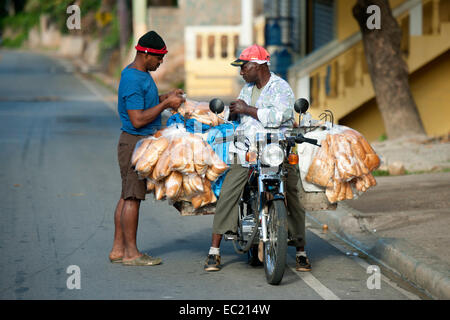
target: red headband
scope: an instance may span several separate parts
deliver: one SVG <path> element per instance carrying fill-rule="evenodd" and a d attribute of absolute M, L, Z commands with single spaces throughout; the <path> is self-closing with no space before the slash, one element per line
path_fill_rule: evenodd
<path fill-rule="evenodd" d="M 138 45 L 135 46 L 135 49 L 139 51 L 142 51 L 146 53 L 162 54 L 166 54 L 168 51 L 166 50 L 166 46 L 165 46 L 161 49 L 156 49 L 143 47 L 138 44 Z"/>

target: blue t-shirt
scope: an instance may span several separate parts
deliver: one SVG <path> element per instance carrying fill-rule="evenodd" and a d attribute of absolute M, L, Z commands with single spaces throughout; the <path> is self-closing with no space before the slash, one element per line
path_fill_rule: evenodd
<path fill-rule="evenodd" d="M 152 122 L 141 128 L 135 128 L 131 122 L 127 110 L 143 110 L 151 108 L 159 104 L 159 99 L 158 90 L 154 81 L 150 74 L 127 66 L 122 72 L 118 92 L 118 111 L 122 124 L 121 130 L 134 135 L 150 135 L 152 134 L 161 127 L 161 114 Z"/>

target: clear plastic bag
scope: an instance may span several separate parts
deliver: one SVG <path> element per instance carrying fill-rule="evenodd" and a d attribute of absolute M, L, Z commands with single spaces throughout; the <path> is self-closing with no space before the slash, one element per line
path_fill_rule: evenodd
<path fill-rule="evenodd" d="M 132 155 L 131 162 L 133 167 L 135 167 L 138 161 L 143 155 L 147 149 L 150 144 L 156 139 L 152 137 L 150 137 L 139 140 L 136 144 Z"/>
<path fill-rule="evenodd" d="M 208 102 L 202 102 L 186 99 L 185 103 L 181 105 L 178 111 L 185 119 L 194 119 L 204 124 L 211 126 L 217 126 L 224 123 L 222 119 L 227 119 L 229 114 L 229 107 L 227 106 L 225 107 L 223 112 L 218 116 L 210 111 Z"/>
<path fill-rule="evenodd" d="M 355 198 L 372 186 L 376 186 L 376 181 L 371 172 L 379 166 L 380 160 L 371 146 L 359 132 L 345 126 L 334 125 L 333 127 L 328 129 L 328 133 L 326 139 L 322 141 L 322 146 L 319 150 L 311 163 L 305 180 L 318 185 L 326 187 L 326 196 L 331 203 Z"/>
<path fill-rule="evenodd" d="M 183 177 L 181 173 L 174 171 L 165 179 L 165 190 L 167 198 L 171 200 L 177 199 L 180 195 L 182 190 L 183 182 Z"/>

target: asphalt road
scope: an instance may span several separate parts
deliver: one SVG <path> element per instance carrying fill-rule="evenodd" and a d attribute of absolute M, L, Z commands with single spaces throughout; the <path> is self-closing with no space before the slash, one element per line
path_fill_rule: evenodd
<path fill-rule="evenodd" d="M 83 80 L 73 72 L 73 68 L 64 61 L 26 52 L 14 51 L 0 51 L 0 192 L 3 196 L 0 205 L 0 299 L 247 299 L 389 299 L 408 299 L 416 297 L 404 291 L 383 275 L 380 289 L 368 289 L 367 261 L 345 253 L 350 249 L 328 234 L 320 234 L 320 230 L 311 225 L 307 234 L 307 248 L 313 268 L 311 273 L 295 273 L 294 248 L 289 249 L 288 265 L 282 282 L 278 287 L 266 284 L 263 268 L 253 268 L 246 264 L 246 256 L 235 254 L 231 242 L 223 242 L 222 251 L 223 270 L 216 273 L 203 272 L 203 263 L 210 245 L 212 216 L 183 217 L 166 202 L 156 202 L 150 198 L 142 204 L 138 234 L 138 246 L 144 252 L 163 258 L 163 264 L 155 267 L 128 267 L 109 263 L 108 257 L 114 231 L 113 214 L 120 192 L 120 177 L 116 154 L 120 124 L 110 92 L 93 82 Z M 80 271 L 80 288 L 69 289 L 67 282 L 72 273 L 67 272 L 74 264 Z"/>

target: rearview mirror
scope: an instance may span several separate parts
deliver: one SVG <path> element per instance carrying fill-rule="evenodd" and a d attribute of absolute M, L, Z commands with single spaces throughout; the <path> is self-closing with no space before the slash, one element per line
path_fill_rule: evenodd
<path fill-rule="evenodd" d="M 222 113 L 224 109 L 224 102 L 221 100 L 217 98 L 213 98 L 209 103 L 209 108 L 213 113 L 218 114 Z"/>
<path fill-rule="evenodd" d="M 297 100 L 296 99 L 294 106 L 294 108 L 296 112 L 301 114 L 305 113 L 308 109 L 309 108 L 309 104 L 308 100 L 304 99 L 305 98 L 301 98 Z"/>

